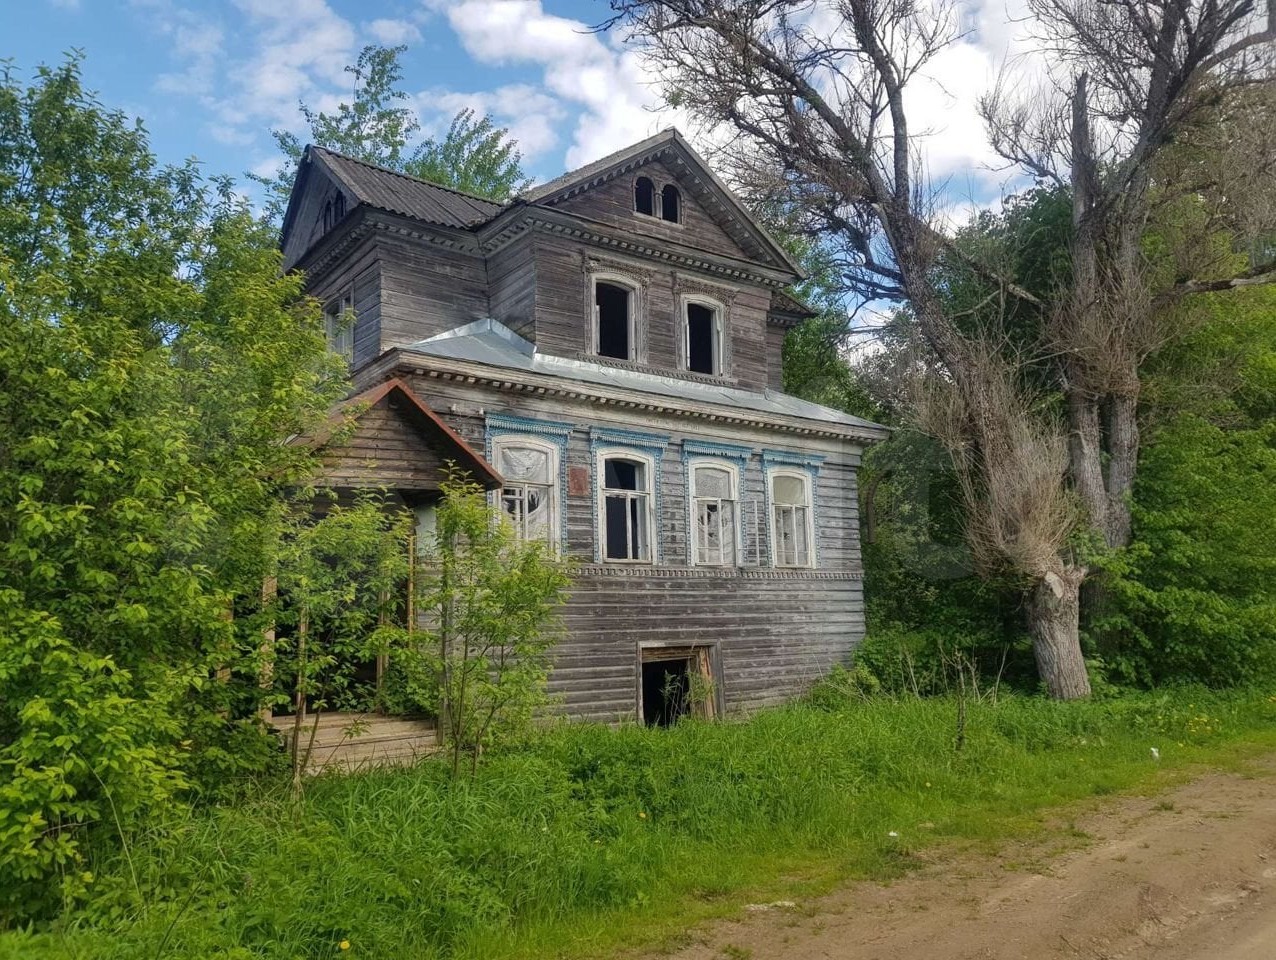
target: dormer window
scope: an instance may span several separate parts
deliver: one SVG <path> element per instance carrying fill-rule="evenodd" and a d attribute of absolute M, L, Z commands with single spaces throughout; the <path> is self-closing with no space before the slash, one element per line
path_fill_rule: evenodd
<path fill-rule="evenodd" d="M 723 374 L 722 350 L 723 334 L 723 308 L 718 304 L 709 300 L 689 299 L 683 301 L 683 361 L 687 371 L 718 377 Z"/>
<path fill-rule="evenodd" d="M 594 278 L 593 333 L 593 351 L 596 355 L 624 360 L 635 360 L 634 323 L 636 300 L 636 289 L 621 280 Z"/>
<path fill-rule="evenodd" d="M 639 176 L 635 182 L 635 208 L 636 212 L 650 216 L 655 216 L 655 188 L 652 180 L 645 176 Z"/>
<path fill-rule="evenodd" d="M 666 221 L 674 223 L 680 222 L 681 209 L 680 194 L 677 187 L 673 184 L 666 184 L 661 192 L 661 218 Z"/>

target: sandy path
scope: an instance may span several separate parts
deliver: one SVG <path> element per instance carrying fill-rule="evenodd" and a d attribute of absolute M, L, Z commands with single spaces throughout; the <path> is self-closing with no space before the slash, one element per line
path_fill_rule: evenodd
<path fill-rule="evenodd" d="M 1254 775 L 1209 774 L 1155 798 L 1118 798 L 1076 818 L 1076 827 L 1092 838 L 1078 850 L 1053 856 L 1048 842 L 1012 846 L 994 858 L 961 858 L 936 864 L 891 885 L 859 883 L 813 903 L 754 912 L 706 930 L 698 943 L 666 955 L 682 960 L 844 960 L 1041 960 L 1046 957 L 1102 960 L 1276 960 L 1276 756 L 1254 766 Z"/>

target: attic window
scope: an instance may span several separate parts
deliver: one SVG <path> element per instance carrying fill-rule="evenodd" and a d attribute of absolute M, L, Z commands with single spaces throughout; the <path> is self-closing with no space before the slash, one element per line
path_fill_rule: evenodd
<path fill-rule="evenodd" d="M 639 176 L 635 182 L 635 209 L 637 213 L 653 216 L 655 215 L 655 188 L 652 180 L 644 176 Z"/>
<path fill-rule="evenodd" d="M 335 227 L 345 215 L 345 199 L 343 194 L 337 193 L 325 203 L 323 214 L 323 230 L 325 234 Z"/>
<path fill-rule="evenodd" d="M 661 216 L 663 220 L 675 223 L 680 222 L 681 209 L 680 204 L 680 195 L 676 186 L 672 184 L 666 184 L 662 191 Z"/>
<path fill-rule="evenodd" d="M 633 289 L 617 282 L 596 280 L 594 286 L 594 333 L 595 353 L 600 356 L 626 360 L 633 359 L 633 323 L 635 294 Z"/>

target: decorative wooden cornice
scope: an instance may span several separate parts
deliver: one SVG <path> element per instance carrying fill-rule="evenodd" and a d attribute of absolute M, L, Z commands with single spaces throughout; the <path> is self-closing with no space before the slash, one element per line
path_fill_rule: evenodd
<path fill-rule="evenodd" d="M 590 577 L 613 579 L 629 579 L 634 578 L 680 580 L 694 579 L 717 580 L 728 579 L 749 580 L 816 581 L 859 581 L 863 579 L 863 570 L 846 570 L 782 569 L 750 567 L 681 567 L 653 565 L 591 563 L 576 567 L 575 579 Z"/>
<path fill-rule="evenodd" d="M 622 388 L 611 388 L 548 374 L 509 370 L 477 363 L 415 354 L 403 348 L 391 352 L 383 361 L 386 367 L 420 377 L 480 386 L 506 392 L 583 401 L 594 405 L 781 432 L 799 436 L 828 438 L 866 446 L 886 438 L 885 428 L 867 429 L 850 424 L 839 424 L 718 406 L 710 403 L 680 400 Z"/>

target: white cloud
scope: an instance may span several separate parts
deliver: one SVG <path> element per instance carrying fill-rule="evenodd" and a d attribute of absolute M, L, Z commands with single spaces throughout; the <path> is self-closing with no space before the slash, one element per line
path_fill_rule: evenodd
<path fill-rule="evenodd" d="M 170 57 L 177 61 L 182 69 L 157 75 L 154 86 L 157 91 L 169 94 L 204 96 L 213 92 L 217 79 L 217 69 L 224 58 L 224 32 L 217 22 L 205 16 L 178 6 L 170 0 L 132 0 L 131 5 L 147 19 L 149 26 L 163 38 L 167 45 Z"/>
<path fill-rule="evenodd" d="M 539 0 L 426 0 L 426 7 L 444 14 L 467 52 L 481 63 L 494 66 L 533 65 L 542 68 L 544 88 L 555 97 L 583 106 L 566 159 L 567 166 L 576 167 L 641 139 L 684 118 L 674 111 L 660 109 L 659 92 L 652 87 L 636 53 L 610 47 L 583 22 L 547 13 Z"/>
<path fill-rule="evenodd" d="M 516 140 L 525 162 L 534 160 L 559 144 L 560 138 L 559 130 L 568 112 L 561 101 L 535 86 L 527 84 L 511 84 L 491 90 L 467 93 L 443 90 L 429 90 L 418 95 L 417 104 L 423 115 L 423 126 L 427 134 L 433 136 L 442 135 L 453 116 L 460 110 L 469 108 L 479 115 L 490 114 L 496 123 L 507 128 L 512 139 Z"/>
<path fill-rule="evenodd" d="M 394 46 L 419 42 L 422 38 L 418 27 L 410 21 L 398 19 L 380 18 L 363 24 L 362 28 L 364 32 L 377 42 L 384 45 Z"/>

